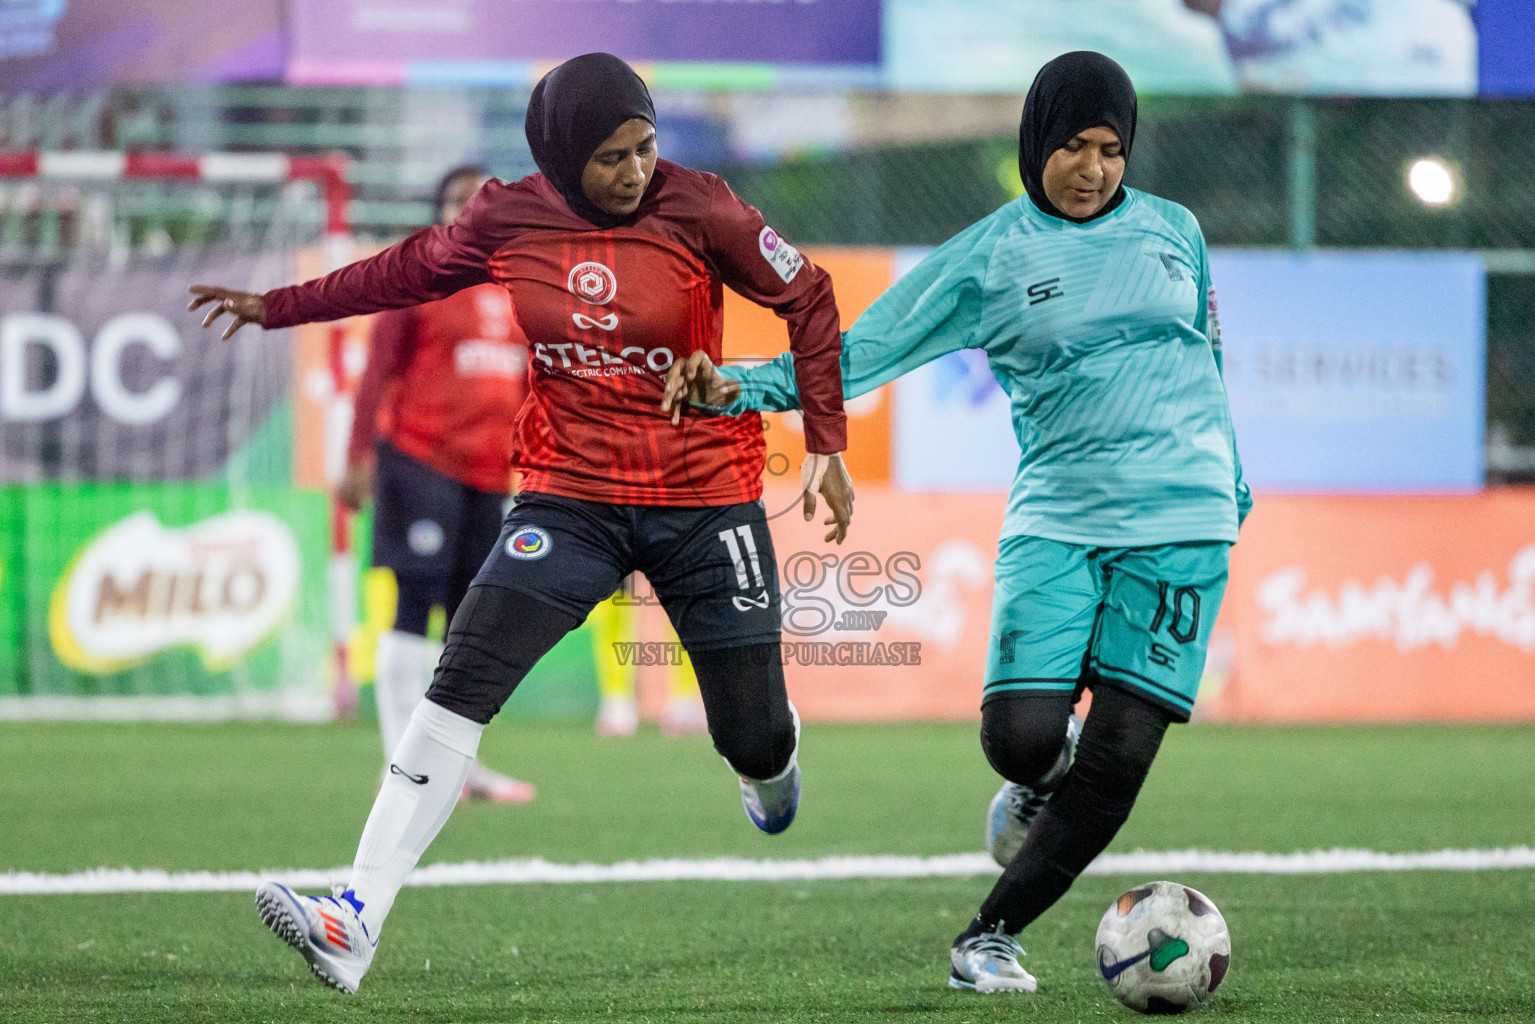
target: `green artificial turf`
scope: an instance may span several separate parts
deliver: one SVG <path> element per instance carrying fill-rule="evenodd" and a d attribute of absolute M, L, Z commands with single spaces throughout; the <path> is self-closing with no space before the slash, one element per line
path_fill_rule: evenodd
<path fill-rule="evenodd" d="M 260 927 L 248 893 L 0 897 L 0 1020 L 33 1021 L 955 1021 L 1129 1019 L 1096 976 L 1091 936 L 1110 899 L 1142 878 L 1088 878 L 1023 935 L 1042 990 L 1033 996 L 983 997 L 944 988 L 946 948 L 988 890 L 990 878 L 770 883 L 644 883 L 408 889 L 401 894 L 363 991 L 351 999 L 318 986 L 295 954 Z M 757 836 L 740 812 L 733 779 L 705 741 L 597 740 L 583 726 L 497 722 L 481 747 L 487 762 L 538 782 L 540 798 L 528 808 L 463 806 L 425 859 L 429 862 L 533 856 L 568 862 L 667 856 L 952 853 L 980 849 L 980 817 L 995 786 L 971 725 L 809 726 L 804 733 L 805 798 L 799 821 L 781 838 Z M 377 735 L 367 726 L 0 725 L 0 870 L 62 871 L 101 866 L 221 870 L 347 864 L 378 779 Z M 1246 728 L 1198 726 L 1174 729 L 1133 816 L 1112 849 L 1305 850 L 1346 846 L 1395 851 L 1535 845 L 1535 729 L 1512 727 Z M 1203 1019 L 1299 1021 L 1535 1020 L 1535 871 L 1377 873 L 1315 876 L 1193 875 L 1182 878 L 1218 902 L 1233 931 L 1233 971 Z"/>

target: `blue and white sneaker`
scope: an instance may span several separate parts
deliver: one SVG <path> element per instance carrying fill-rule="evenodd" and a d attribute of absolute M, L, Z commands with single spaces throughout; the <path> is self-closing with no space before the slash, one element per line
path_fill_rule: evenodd
<path fill-rule="evenodd" d="M 1035 992 L 1038 981 L 1018 964 L 1018 958 L 1026 954 L 1015 937 L 1004 932 L 1002 922 L 998 922 L 994 929 L 956 942 L 951 949 L 951 971 L 948 982 L 949 987 L 985 993 L 1012 991 Z"/>
<path fill-rule="evenodd" d="M 986 848 L 996 862 L 1005 869 L 1010 864 L 1024 844 L 1029 826 L 1069 770 L 1082 730 L 1082 721 L 1074 714 L 1068 717 L 1064 748 L 1055 765 L 1038 784 L 1041 791 L 1011 782 L 1005 782 L 991 801 L 986 818 Z"/>
<path fill-rule="evenodd" d="M 350 889 L 338 896 L 316 897 L 300 895 L 278 882 L 262 883 L 256 893 L 256 902 L 262 923 L 304 956 L 315 976 L 328 985 L 348 994 L 354 994 L 373 957 L 377 943 L 370 938 L 359 914 L 361 906 Z"/>
<path fill-rule="evenodd" d="M 793 722 L 795 743 L 788 766 L 779 774 L 768 780 L 753 780 L 739 776 L 742 804 L 748 817 L 759 830 L 768 835 L 776 835 L 787 829 L 795 818 L 800 792 L 801 773 L 797 761 L 800 730 L 800 720 L 796 710 L 790 702 L 790 710 Z"/>

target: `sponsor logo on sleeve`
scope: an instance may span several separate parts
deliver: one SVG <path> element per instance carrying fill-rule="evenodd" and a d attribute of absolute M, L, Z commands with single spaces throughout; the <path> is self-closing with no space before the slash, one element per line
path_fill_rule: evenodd
<path fill-rule="evenodd" d="M 759 234 L 759 252 L 783 281 L 787 283 L 792 282 L 804 264 L 804 257 L 773 229 L 765 226 Z"/>

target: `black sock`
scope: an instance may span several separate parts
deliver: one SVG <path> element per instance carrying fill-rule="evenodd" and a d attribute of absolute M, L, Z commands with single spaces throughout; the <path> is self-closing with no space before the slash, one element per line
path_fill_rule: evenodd
<path fill-rule="evenodd" d="M 1096 688 L 1074 764 L 1056 792 L 1031 823 L 1024 846 L 999 879 L 964 937 L 994 928 L 999 921 L 1010 935 L 1019 932 L 1058 900 L 1095 857 L 1103 851 L 1126 820 L 1170 722 L 1167 712 L 1129 692 L 1100 683 Z"/>

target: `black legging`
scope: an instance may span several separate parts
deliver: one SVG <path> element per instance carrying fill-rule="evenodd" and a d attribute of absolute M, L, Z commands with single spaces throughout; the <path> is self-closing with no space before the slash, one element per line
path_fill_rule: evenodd
<path fill-rule="evenodd" d="M 1030 826 L 1023 847 L 995 885 L 970 930 L 989 930 L 1001 921 L 1006 932 L 1016 934 L 1057 901 L 1094 858 L 1103 851 L 1127 819 L 1171 719 L 1164 710 L 1127 690 L 1098 681 L 1073 764 Z M 983 708 L 982 743 L 989 761 L 1006 779 L 1030 787 L 1051 771 L 1060 755 L 1072 698 L 1065 694 L 994 699 Z"/>
<path fill-rule="evenodd" d="M 489 585 L 471 586 L 449 628 L 444 652 L 426 699 L 454 713 L 485 725 L 491 720 L 536 662 L 581 621 L 573 616 L 516 590 Z M 715 747 L 737 773 L 755 780 L 772 778 L 787 768 L 796 742 L 786 691 L 779 644 L 767 643 L 690 653 Z"/>

